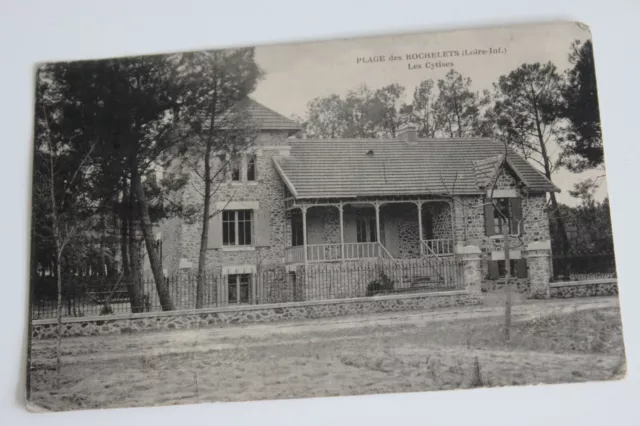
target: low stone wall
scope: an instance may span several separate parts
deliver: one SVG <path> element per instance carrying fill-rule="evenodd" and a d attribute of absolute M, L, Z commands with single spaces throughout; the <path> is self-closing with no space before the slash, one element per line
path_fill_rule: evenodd
<path fill-rule="evenodd" d="M 499 290 L 503 290 L 505 285 L 504 278 L 494 280 L 484 279 L 481 285 L 482 292 L 490 292 Z M 530 284 L 528 278 L 511 278 L 510 281 L 512 289 L 516 290 L 521 293 L 529 295 L 530 291 Z"/>
<path fill-rule="evenodd" d="M 200 310 L 159 312 L 62 319 L 62 333 L 64 337 L 105 335 L 176 329 L 193 329 L 209 326 L 217 326 L 291 320 L 333 317 L 368 313 L 434 309 L 459 306 L 480 305 L 482 301 L 480 295 L 462 291 L 450 291 L 434 293 L 368 297 L 344 300 L 318 301 L 263 305 L 249 305 L 236 307 L 214 308 Z M 57 324 L 55 319 L 32 321 L 32 339 L 44 339 L 57 337 Z"/>
<path fill-rule="evenodd" d="M 618 293 L 617 279 L 605 279 L 584 281 L 566 282 L 550 283 L 550 298 L 566 298 L 585 297 L 608 296 L 617 295 Z"/>

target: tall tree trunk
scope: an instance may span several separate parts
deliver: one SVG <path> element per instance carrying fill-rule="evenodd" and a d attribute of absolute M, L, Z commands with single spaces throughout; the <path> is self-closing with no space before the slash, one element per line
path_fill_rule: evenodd
<path fill-rule="evenodd" d="M 210 162 L 211 150 L 211 143 L 208 139 L 205 151 L 204 165 L 205 169 L 204 178 L 204 195 L 203 220 L 198 264 L 196 293 L 196 309 L 203 307 L 205 295 L 205 278 L 206 258 L 208 243 L 209 222 L 211 195 L 211 166 Z"/>
<path fill-rule="evenodd" d="M 152 225 L 149 215 L 147 202 L 139 173 L 132 173 L 132 191 L 135 195 L 138 213 L 147 251 L 159 298 L 163 311 L 175 310 L 174 304 L 170 296 L 169 290 L 163 273 L 160 259 L 154 243 L 152 232 Z"/>
<path fill-rule="evenodd" d="M 505 267 L 505 312 L 504 335 L 505 341 L 509 341 L 510 337 L 511 319 L 512 297 L 512 292 L 510 280 L 510 250 L 509 231 L 510 227 L 507 222 L 504 223 L 508 226 L 503 226 L 503 234 L 504 242 L 503 246 Z"/>
<path fill-rule="evenodd" d="M 209 221 L 210 217 L 211 189 L 212 184 L 211 179 L 211 159 L 213 140 L 215 133 L 216 110 L 218 97 L 218 85 L 215 84 L 212 96 L 212 100 L 209 121 L 209 133 L 206 141 L 204 163 L 204 192 L 203 221 L 200 246 L 196 286 L 196 309 L 204 307 L 205 291 L 206 255 L 208 244 Z"/>
<path fill-rule="evenodd" d="M 60 384 L 61 358 L 62 325 L 62 272 L 60 250 L 56 249 L 58 253 L 56 265 L 57 281 L 57 329 L 56 356 L 56 388 L 59 388 Z"/>
<path fill-rule="evenodd" d="M 556 224 L 555 229 L 557 236 L 560 240 L 561 250 L 564 255 L 569 251 L 569 242 L 563 218 L 559 209 L 555 192 L 550 192 L 550 199 L 553 212 L 553 216 Z M 534 103 L 535 117 L 536 129 L 542 157 L 543 159 L 545 175 L 549 181 L 552 181 L 551 176 L 551 167 L 549 157 L 544 140 L 544 138 L 541 127 L 541 122 L 538 113 L 537 105 Z"/>
<path fill-rule="evenodd" d="M 129 243 L 128 220 L 128 213 L 125 207 L 125 202 L 128 203 L 128 199 L 129 197 L 126 187 L 123 192 L 123 200 L 121 205 L 120 214 L 120 227 L 121 241 L 120 239 L 122 264 L 123 275 L 129 280 L 131 275 L 130 266 L 130 261 L 128 247 Z"/>
<path fill-rule="evenodd" d="M 133 193 L 125 191 L 125 195 L 128 195 L 127 203 L 127 209 L 128 217 L 126 221 L 127 228 L 126 232 L 128 237 L 126 250 L 128 254 L 128 265 L 129 271 L 128 291 L 130 298 L 131 311 L 134 313 L 143 312 L 144 310 L 142 285 L 142 281 L 140 269 L 141 268 L 138 244 L 136 232 L 136 226 L 135 201 Z"/>

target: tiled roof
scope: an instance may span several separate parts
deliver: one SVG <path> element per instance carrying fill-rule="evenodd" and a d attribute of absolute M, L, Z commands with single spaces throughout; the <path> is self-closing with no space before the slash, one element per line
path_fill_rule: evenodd
<path fill-rule="evenodd" d="M 270 109 L 250 98 L 246 100 L 248 111 L 253 121 L 258 128 L 264 130 L 288 130 L 290 135 L 300 130 L 301 130 L 300 126 L 292 120 Z"/>
<path fill-rule="evenodd" d="M 504 152 L 504 144 L 491 139 L 444 139 L 423 139 L 410 143 L 394 139 L 290 139 L 291 153 L 288 157 L 274 158 L 276 167 L 296 198 L 315 198 L 354 197 L 388 195 L 422 195 L 477 194 L 483 192 L 477 181 L 477 169 L 473 161 L 493 159 L 497 161 Z M 560 191 L 549 180 L 509 148 L 507 161 L 512 170 L 532 192 Z M 480 161 L 481 171 L 490 165 L 490 161 Z"/>

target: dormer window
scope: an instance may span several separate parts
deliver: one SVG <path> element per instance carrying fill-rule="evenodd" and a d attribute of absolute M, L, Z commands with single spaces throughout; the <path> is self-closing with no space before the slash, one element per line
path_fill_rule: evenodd
<path fill-rule="evenodd" d="M 240 158 L 238 157 L 233 157 L 230 163 L 231 177 L 232 182 L 233 181 L 240 181 L 241 179 L 241 165 Z"/>
<path fill-rule="evenodd" d="M 248 155 L 247 158 L 247 181 L 255 181 L 256 179 L 256 156 L 254 155 Z"/>

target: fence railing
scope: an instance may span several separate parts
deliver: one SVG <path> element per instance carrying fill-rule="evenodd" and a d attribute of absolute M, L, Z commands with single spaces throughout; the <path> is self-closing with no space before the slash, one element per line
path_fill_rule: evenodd
<path fill-rule="evenodd" d="M 425 255 L 430 256 L 428 255 L 437 257 L 450 255 L 454 254 L 454 246 L 453 239 L 430 239 L 428 240 L 421 240 L 421 244 L 423 245 L 423 251 Z"/>
<path fill-rule="evenodd" d="M 464 289 L 463 267 L 459 260 L 452 259 L 415 259 L 410 262 L 379 260 L 375 262 L 351 262 L 328 264 L 317 263 L 296 272 L 288 272 L 283 266 L 264 268 L 249 274 L 224 274 L 220 271 L 208 271 L 203 279 L 201 307 L 206 308 L 250 304 L 284 303 L 318 300 L 357 298 L 382 294 L 415 293 Z M 66 282 L 62 296 L 63 303 L 62 316 L 68 317 L 92 316 L 146 311 L 151 312 L 162 310 L 155 282 L 151 279 L 141 282 L 142 306 L 132 306 L 128 291 L 127 281 L 106 283 L 101 286 L 86 285 L 76 280 Z M 169 295 L 176 309 L 196 309 L 197 277 L 195 273 L 177 273 L 165 278 L 165 283 Z M 32 315 L 34 319 L 55 318 L 57 309 L 56 294 L 41 295 L 32 299 Z M 365 246 L 359 246 L 367 254 Z"/>
<path fill-rule="evenodd" d="M 379 257 L 392 258 L 379 242 L 359 242 L 357 243 L 344 243 L 344 255 L 342 254 L 342 244 L 321 244 L 307 245 L 307 263 L 329 262 L 341 260 L 351 260 L 377 258 Z M 304 263 L 304 246 L 285 247 L 285 260 L 287 264 Z"/>
<path fill-rule="evenodd" d="M 584 280 L 616 277 L 615 257 L 614 253 L 572 253 L 565 255 L 556 255 L 552 256 L 552 281 L 580 281 Z"/>

